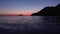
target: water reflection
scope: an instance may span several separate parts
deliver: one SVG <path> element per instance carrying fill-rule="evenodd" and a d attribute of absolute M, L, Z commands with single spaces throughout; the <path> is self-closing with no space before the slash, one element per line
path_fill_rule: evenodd
<path fill-rule="evenodd" d="M 2 17 L 1 15 L 0 20 L 0 33 L 4 34 L 4 33 L 8 34 L 10 33 L 13 34 L 19 34 L 17 33 L 22 34 L 56 34 L 60 32 L 60 22 L 59 24 L 60 20 L 60 17 L 58 16 L 8 16 Z M 1 32 L 5 32 L 3 33 Z"/>
<path fill-rule="evenodd" d="M 36 16 L 17 16 L 13 17 L 15 16 L 9 16 L 11 17 L 8 16 L 6 17 L 0 17 L 0 22 L 5 23 L 20 23 L 18 24 L 25 23 L 37 23 L 41 21 L 42 21 L 42 17 Z"/>
<path fill-rule="evenodd" d="M 59 23 L 60 19 L 58 16 L 6 16 L 4 17 L 0 17 L 0 23 L 18 23 L 16 24 L 20 23 L 18 24 L 25 23 Z"/>

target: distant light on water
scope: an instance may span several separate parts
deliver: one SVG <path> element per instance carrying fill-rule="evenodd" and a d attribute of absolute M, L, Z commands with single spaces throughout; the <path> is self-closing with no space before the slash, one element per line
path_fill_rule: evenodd
<path fill-rule="evenodd" d="M 37 16 L 3 16 L 5 17 L 0 17 L 0 23 L 19 23 L 17 24 L 26 23 L 36 23 L 40 22 L 40 20 L 41 18 Z"/>

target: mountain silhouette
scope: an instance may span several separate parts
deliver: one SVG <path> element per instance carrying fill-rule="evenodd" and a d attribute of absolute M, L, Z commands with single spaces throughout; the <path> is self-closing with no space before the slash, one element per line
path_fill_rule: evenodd
<path fill-rule="evenodd" d="M 56 5 L 58 6 L 52 7 L 54 6 L 49 7 L 49 6 L 44 8 L 40 11 L 36 12 L 38 13 L 34 13 L 30 16 L 60 16 L 60 4 Z"/>

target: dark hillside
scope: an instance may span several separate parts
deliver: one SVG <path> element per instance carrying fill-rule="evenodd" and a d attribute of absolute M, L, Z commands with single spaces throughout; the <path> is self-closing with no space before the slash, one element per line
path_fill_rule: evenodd
<path fill-rule="evenodd" d="M 30 16 L 60 16 L 60 4 L 56 5 L 58 6 L 52 7 L 46 7 L 40 11 L 36 13 L 34 13 Z"/>

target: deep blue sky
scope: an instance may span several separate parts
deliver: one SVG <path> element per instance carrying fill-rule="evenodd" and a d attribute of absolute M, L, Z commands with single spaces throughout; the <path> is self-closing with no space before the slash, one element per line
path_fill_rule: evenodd
<path fill-rule="evenodd" d="M 60 3 L 60 0 L 0 0 L 0 14 L 25 14 L 34 13 L 38 11 L 47 6 L 54 6 Z"/>

